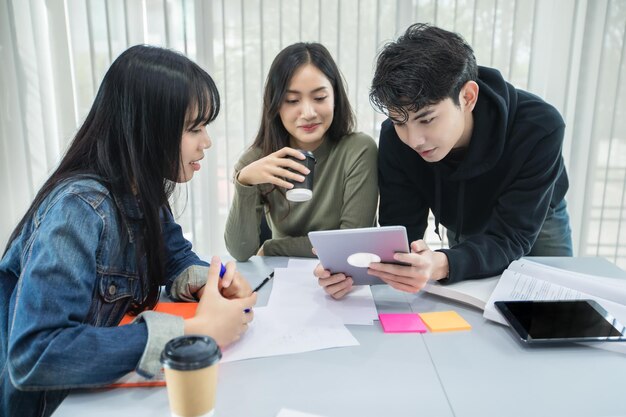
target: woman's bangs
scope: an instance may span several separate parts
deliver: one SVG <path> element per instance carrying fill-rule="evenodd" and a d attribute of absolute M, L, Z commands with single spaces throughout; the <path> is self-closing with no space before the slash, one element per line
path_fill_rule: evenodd
<path fill-rule="evenodd" d="M 206 72 L 199 70 L 193 80 L 191 87 L 191 97 L 189 109 L 189 113 L 194 116 L 188 122 L 189 129 L 193 129 L 199 126 L 203 126 L 208 124 L 216 119 L 220 110 L 220 100 L 219 93 L 211 77 Z"/>

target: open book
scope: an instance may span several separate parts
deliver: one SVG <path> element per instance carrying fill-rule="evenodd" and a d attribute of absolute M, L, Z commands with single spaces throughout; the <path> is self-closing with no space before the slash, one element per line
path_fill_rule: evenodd
<path fill-rule="evenodd" d="M 442 285 L 435 281 L 428 282 L 423 291 L 474 306 L 480 310 L 484 310 L 487 303 L 498 282 L 499 276 L 474 280 L 463 281 L 449 285 Z"/>
<path fill-rule="evenodd" d="M 526 259 L 522 259 L 513 262 L 505 272 L 512 271 L 546 281 L 594 295 L 599 290 L 598 296 L 611 300 L 616 296 L 616 302 L 626 305 L 626 299 L 624 293 L 626 289 L 626 279 L 605 277 L 579 273 L 546 265 Z M 463 281 L 449 285 L 442 285 L 435 281 L 428 283 L 423 291 L 468 304 L 480 309 L 485 310 L 490 299 L 500 280 L 501 275 L 488 278 Z M 493 306 L 493 302 L 489 305 Z"/>

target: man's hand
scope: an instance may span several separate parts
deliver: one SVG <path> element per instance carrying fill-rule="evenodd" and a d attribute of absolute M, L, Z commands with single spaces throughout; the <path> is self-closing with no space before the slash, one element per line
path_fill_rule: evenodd
<path fill-rule="evenodd" d="M 413 293 L 420 291 L 426 284 L 430 280 L 437 280 L 442 279 L 448 276 L 449 266 L 447 257 L 444 253 L 431 251 L 423 240 L 419 240 L 411 243 L 411 253 L 406 254 L 402 253 L 398 253 L 394 255 L 394 260 L 408 264 L 408 266 L 391 264 L 377 263 L 371 263 L 368 269 L 368 273 L 379 278 L 397 290 Z"/>

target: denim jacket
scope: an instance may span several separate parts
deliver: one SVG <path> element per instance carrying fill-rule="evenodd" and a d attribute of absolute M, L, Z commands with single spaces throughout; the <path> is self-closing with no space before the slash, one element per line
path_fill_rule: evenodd
<path fill-rule="evenodd" d="M 160 369 L 159 355 L 164 345 L 169 339 L 183 334 L 183 322 L 181 318 L 152 311 L 143 312 L 131 325 L 117 326 L 132 303 L 142 301 L 148 288 L 141 288 L 136 256 L 138 233 L 142 217 L 134 198 L 118 200 L 95 177 L 75 177 L 58 185 L 45 199 L 0 261 L 0 415 L 5 417 L 22 416 L 50 416 L 72 388 L 94 387 L 109 383 L 134 370 L 144 376 L 151 377 Z M 176 299 L 193 300 L 193 293 L 206 282 L 207 264 L 197 257 L 168 210 L 161 210 L 166 266 L 166 289 Z M 130 221 L 121 223 L 116 206 L 126 214 Z"/>

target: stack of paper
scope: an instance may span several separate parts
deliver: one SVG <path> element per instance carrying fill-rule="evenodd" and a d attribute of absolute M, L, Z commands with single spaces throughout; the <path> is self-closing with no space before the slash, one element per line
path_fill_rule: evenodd
<path fill-rule="evenodd" d="M 360 344 L 344 325 L 351 324 L 372 325 L 377 318 L 377 313 L 370 286 L 357 287 L 342 300 L 334 300 L 323 291 L 312 272 L 318 261 L 292 261 L 287 268 L 277 268 L 274 272 L 271 295 L 267 306 L 254 309 L 255 317 L 248 330 L 238 342 L 226 348 L 223 352 L 222 363 L 245 359 L 303 352 L 336 347 L 351 346 Z"/>

